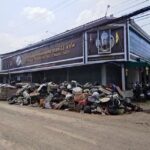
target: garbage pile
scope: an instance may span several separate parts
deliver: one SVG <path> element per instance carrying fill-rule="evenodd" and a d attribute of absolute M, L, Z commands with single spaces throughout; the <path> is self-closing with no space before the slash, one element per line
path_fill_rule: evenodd
<path fill-rule="evenodd" d="M 40 84 L 32 83 L 33 84 L 25 83 L 19 83 L 15 85 L 18 90 L 17 91 L 14 95 L 7 99 L 9 104 L 27 105 L 49 109 L 66 110 L 71 111 L 82 112 L 91 114 L 92 113 L 110 115 L 114 115 L 123 114 L 127 112 L 138 111 L 142 111 L 142 108 L 139 107 L 131 102 L 131 99 L 125 97 L 123 93 L 117 85 L 111 84 L 109 86 L 93 85 L 91 83 L 87 83 L 83 85 L 79 84 L 77 81 L 73 81 L 69 82 L 65 81 L 64 83 L 58 84 L 52 82 Z"/>

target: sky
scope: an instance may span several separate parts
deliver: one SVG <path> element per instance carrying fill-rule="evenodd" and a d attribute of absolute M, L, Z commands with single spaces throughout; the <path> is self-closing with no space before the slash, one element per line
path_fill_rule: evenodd
<path fill-rule="evenodd" d="M 57 34 L 73 28 L 96 19 L 100 18 L 105 16 L 108 4 L 110 6 L 107 12 L 107 16 L 110 16 L 112 14 L 116 17 L 126 14 L 146 6 L 150 6 L 150 0 L 54 0 L 0 0 L 1 3 L 0 8 L 0 16 L 1 20 L 0 27 L 0 54 L 1 54 L 13 51 L 50 37 Z M 149 17 L 150 12 L 147 12 L 148 16 L 145 16 L 145 18 L 139 18 L 135 21 L 150 35 L 150 15 Z"/>

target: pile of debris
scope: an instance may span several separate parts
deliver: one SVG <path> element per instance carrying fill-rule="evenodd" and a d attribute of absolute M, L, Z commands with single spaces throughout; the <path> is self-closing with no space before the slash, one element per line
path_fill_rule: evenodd
<path fill-rule="evenodd" d="M 25 83 L 19 83 L 14 86 L 18 89 L 16 93 L 16 94 L 7 99 L 9 104 L 29 105 L 33 106 L 37 106 L 48 109 L 52 109 L 65 110 L 81 112 L 88 113 L 93 113 L 104 114 L 109 115 L 109 114 L 113 115 L 122 114 L 127 112 L 136 111 L 142 111 L 142 109 L 134 104 L 133 103 L 132 104 L 130 99 L 125 97 L 123 93 L 118 86 L 112 84 L 107 87 L 99 85 L 92 85 L 91 83 L 87 83 L 84 85 L 79 84 L 77 81 L 66 82 L 66 81 L 60 84 L 56 84 L 52 82 L 41 84 L 31 83 L 33 84 Z"/>

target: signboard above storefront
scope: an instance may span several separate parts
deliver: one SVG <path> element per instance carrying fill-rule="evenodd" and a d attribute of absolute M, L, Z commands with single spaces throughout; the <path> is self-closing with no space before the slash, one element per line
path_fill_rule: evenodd
<path fill-rule="evenodd" d="M 124 60 L 125 58 L 125 39 L 124 26 L 120 27 L 117 27 L 103 30 L 101 29 L 96 29 L 92 31 L 88 32 L 88 52 L 88 57 L 87 61 L 90 62 L 98 61 L 100 62 L 107 61 L 120 60 Z"/>
<path fill-rule="evenodd" d="M 97 30 L 90 32 L 88 32 L 88 54 L 91 55 L 95 55 L 99 54 L 101 55 L 109 53 L 119 53 L 124 52 L 124 28 L 122 27 L 119 28 L 106 30 Z"/>
<path fill-rule="evenodd" d="M 47 65 L 53 63 L 53 65 L 57 65 L 57 63 L 59 63 L 62 61 L 66 61 L 66 65 L 68 60 L 69 61 L 74 58 L 80 61 L 76 61 L 76 62 L 81 63 L 83 62 L 83 49 L 82 34 L 81 34 L 79 35 L 78 35 L 64 39 L 60 39 L 59 41 L 52 42 L 47 45 L 42 45 L 34 50 L 32 50 L 26 51 L 16 55 L 4 58 L 3 57 L 2 63 L 3 61 L 2 66 L 3 70 L 12 69 L 17 68 L 15 69 L 27 67 L 32 67 L 40 65 Z M 55 64 L 54 63 L 55 61 Z"/>
<path fill-rule="evenodd" d="M 125 41 L 124 26 L 115 26 L 104 29 L 100 28 L 93 29 L 92 31 L 83 32 L 71 36 L 58 39 L 59 40 L 52 41 L 48 43 L 35 46 L 34 49 L 30 48 L 24 49 L 21 51 L 17 51 L 2 58 L 2 70 L 5 71 L 19 72 L 20 71 L 36 71 L 44 69 L 49 69 L 61 67 L 74 66 L 86 64 L 88 64 L 88 62 L 93 62 L 93 63 L 97 62 L 99 63 L 107 61 L 121 60 L 121 61 L 125 60 Z M 85 39 L 86 35 L 87 32 L 87 39 Z"/>

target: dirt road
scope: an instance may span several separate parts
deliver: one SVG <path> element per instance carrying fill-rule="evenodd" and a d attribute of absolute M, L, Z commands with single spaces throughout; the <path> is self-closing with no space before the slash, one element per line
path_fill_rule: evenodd
<path fill-rule="evenodd" d="M 4 102 L 0 102 L 0 150 L 121 150 L 150 150 L 150 114 L 144 112 L 140 113 L 134 113 L 129 115 L 115 116 L 107 116 L 89 115 L 70 112 L 50 110 L 43 110 L 39 108 L 35 108 L 19 106 L 11 106 Z"/>

